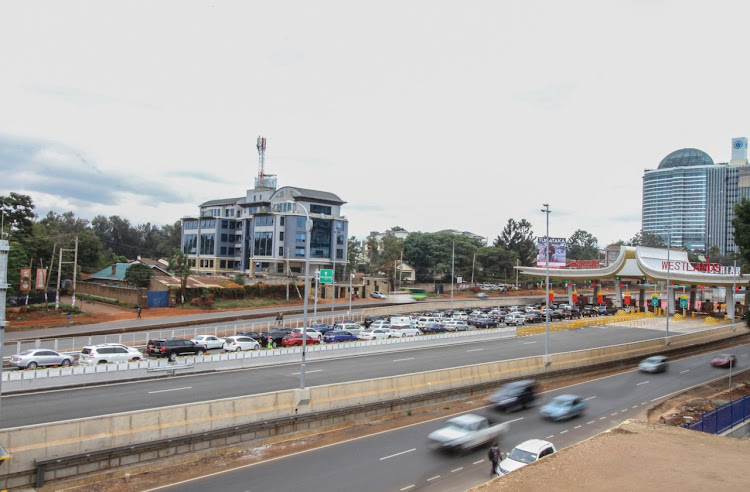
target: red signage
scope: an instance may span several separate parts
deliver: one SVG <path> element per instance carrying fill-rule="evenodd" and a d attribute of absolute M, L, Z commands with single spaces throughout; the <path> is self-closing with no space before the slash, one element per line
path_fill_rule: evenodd
<path fill-rule="evenodd" d="M 46 277 L 47 269 L 41 268 L 36 269 L 35 289 L 40 290 L 44 290 L 45 283 Z"/>
<path fill-rule="evenodd" d="M 734 267 L 723 266 L 719 263 L 692 263 L 681 261 L 662 261 L 662 270 L 705 273 L 728 274 L 740 274 L 740 270 L 739 266 L 735 271 Z"/>
<path fill-rule="evenodd" d="M 567 268 L 588 268 L 590 269 L 595 268 L 600 268 L 600 264 L 598 260 L 576 260 L 569 259 L 567 262 Z"/>
<path fill-rule="evenodd" d="M 20 269 L 20 291 L 27 291 L 31 290 L 31 270 L 27 268 Z"/>

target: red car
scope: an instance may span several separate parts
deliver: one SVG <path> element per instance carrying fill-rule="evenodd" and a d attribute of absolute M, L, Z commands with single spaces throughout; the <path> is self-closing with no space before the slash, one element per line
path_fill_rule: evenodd
<path fill-rule="evenodd" d="M 303 342 L 303 333 L 289 333 L 283 337 L 281 342 L 283 346 L 287 347 L 292 346 L 302 346 Z M 308 334 L 307 337 L 306 344 L 313 345 L 321 343 L 319 339 Z"/>
<path fill-rule="evenodd" d="M 737 362 L 736 356 L 731 354 L 718 354 L 715 358 L 711 360 L 711 364 L 715 367 L 719 367 L 726 368 L 735 367 Z"/>

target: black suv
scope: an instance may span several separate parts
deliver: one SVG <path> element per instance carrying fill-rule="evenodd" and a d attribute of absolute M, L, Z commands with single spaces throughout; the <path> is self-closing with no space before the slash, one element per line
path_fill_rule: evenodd
<path fill-rule="evenodd" d="M 190 340 L 184 339 L 153 339 L 148 341 L 146 352 L 149 355 L 156 357 L 167 357 L 169 361 L 175 362 L 177 356 L 188 355 L 199 355 L 205 353 L 205 349 L 202 345 L 197 345 Z"/>
<path fill-rule="evenodd" d="M 273 328 L 267 332 L 262 332 L 258 341 L 265 349 L 269 344 L 269 338 L 271 342 L 271 347 L 276 348 L 281 346 L 281 342 L 284 336 L 292 332 L 291 328 Z"/>
<path fill-rule="evenodd" d="M 532 380 L 521 380 L 506 384 L 496 393 L 490 399 L 497 409 L 508 412 L 518 409 L 524 409 L 533 404 L 536 399 L 536 383 Z"/>

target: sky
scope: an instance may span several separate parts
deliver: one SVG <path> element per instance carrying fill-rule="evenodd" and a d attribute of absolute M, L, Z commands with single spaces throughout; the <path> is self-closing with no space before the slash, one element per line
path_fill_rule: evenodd
<path fill-rule="evenodd" d="M 42 1 L 0 1 L 0 196 L 13 192 L 31 195 L 38 216 L 71 211 L 81 218 L 118 215 L 134 224 L 165 225 L 198 213 L 198 205 L 209 200 L 244 196 L 258 174 L 257 135 L 267 137 L 265 172 L 277 175 L 278 185 L 329 191 L 342 198 L 351 236 L 361 237 L 396 226 L 412 231 L 433 232 L 452 228 L 495 240 L 509 219 L 530 221 L 535 235 L 547 234 L 543 204 L 550 204 L 549 236 L 569 237 L 580 228 L 597 237 L 601 246 L 631 238 L 640 230 L 643 171 L 656 168 L 671 151 L 689 147 L 701 149 L 718 162 L 730 161 L 732 137 L 750 136 L 748 69 L 750 2 L 742 1 L 418 1 Z"/>

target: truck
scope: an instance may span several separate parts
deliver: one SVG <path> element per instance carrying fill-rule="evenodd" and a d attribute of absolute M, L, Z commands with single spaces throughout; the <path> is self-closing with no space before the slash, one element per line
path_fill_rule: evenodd
<path fill-rule="evenodd" d="M 438 450 L 464 452 L 490 442 L 499 440 L 502 435 L 508 432 L 510 425 L 506 422 L 494 422 L 483 416 L 475 414 L 466 414 L 447 420 L 446 426 L 429 434 L 428 438 L 433 449 Z"/>

